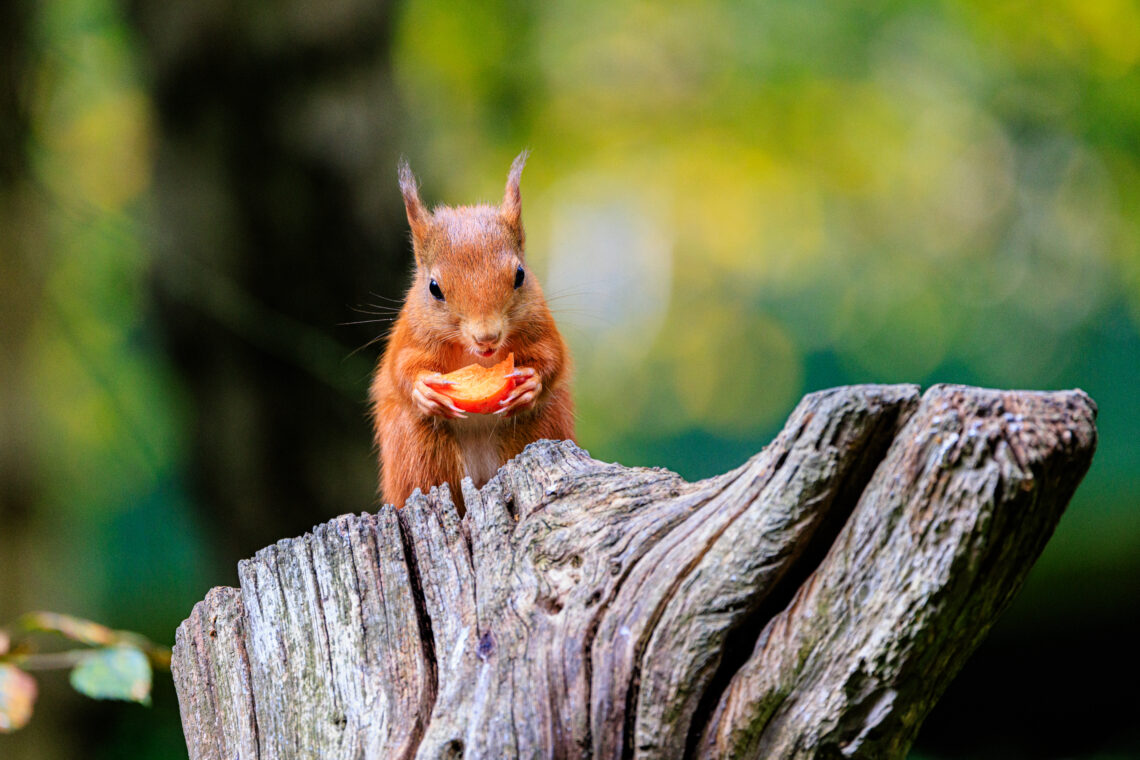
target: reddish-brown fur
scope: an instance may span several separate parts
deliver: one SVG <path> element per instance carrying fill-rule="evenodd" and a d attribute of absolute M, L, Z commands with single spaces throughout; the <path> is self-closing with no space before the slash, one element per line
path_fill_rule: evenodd
<path fill-rule="evenodd" d="M 462 512 L 461 481 L 465 474 L 465 445 L 497 453 L 497 467 L 518 454 L 527 444 L 542 438 L 574 440 L 573 406 L 569 390 L 569 355 L 536 279 L 525 265 L 519 181 L 526 153 L 513 163 L 501 206 L 439 207 L 428 213 L 420 201 L 414 178 L 406 164 L 400 167 L 400 182 L 413 239 L 416 266 L 413 281 L 371 384 L 375 438 L 380 453 L 382 498 L 387 502 L 401 507 L 413 491 L 446 482 Z M 475 362 L 489 367 L 514 352 L 516 368 L 532 368 L 541 387 L 532 400 L 513 408 L 511 415 L 470 415 L 479 419 L 448 419 L 446 411 L 426 413 L 412 395 L 420 378 L 450 372 Z M 491 355 L 478 355 L 478 339 L 496 334 L 500 335 Z M 433 277 L 446 298 L 439 302 L 428 290 Z M 525 279 L 520 289 L 513 288 L 518 266 L 524 267 Z"/>

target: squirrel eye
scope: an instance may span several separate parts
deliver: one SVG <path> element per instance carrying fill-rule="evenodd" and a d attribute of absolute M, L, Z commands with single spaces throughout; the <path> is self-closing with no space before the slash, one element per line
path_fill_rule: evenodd
<path fill-rule="evenodd" d="M 516 271 L 515 275 L 514 284 L 514 288 L 517 289 L 523 284 L 525 276 L 525 272 L 521 265 L 519 265 Z"/>
<path fill-rule="evenodd" d="M 436 300 L 443 301 L 445 300 L 443 292 L 436 281 L 432 279 L 429 285 L 429 291 Z"/>

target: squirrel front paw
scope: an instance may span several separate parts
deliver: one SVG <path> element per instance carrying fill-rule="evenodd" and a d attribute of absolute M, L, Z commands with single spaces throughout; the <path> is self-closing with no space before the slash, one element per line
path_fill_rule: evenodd
<path fill-rule="evenodd" d="M 427 417 L 439 416 L 448 419 L 463 419 L 467 416 L 462 410 L 455 406 L 452 400 L 431 386 L 443 387 L 453 385 L 451 381 L 445 380 L 439 373 L 425 373 L 420 375 L 414 383 L 411 395 L 413 402 L 420 413 Z"/>
<path fill-rule="evenodd" d="M 501 408 L 493 413 L 505 417 L 510 417 L 534 408 L 543 386 L 541 381 L 535 369 L 527 367 L 519 367 L 510 376 L 515 378 L 517 383 L 508 396 L 500 402 Z"/>

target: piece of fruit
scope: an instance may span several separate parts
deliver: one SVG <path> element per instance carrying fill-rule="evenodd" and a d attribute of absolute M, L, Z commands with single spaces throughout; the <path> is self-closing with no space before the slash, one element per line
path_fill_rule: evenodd
<path fill-rule="evenodd" d="M 510 376 L 514 371 L 514 358 L 512 352 L 505 360 L 491 367 L 472 364 L 442 376 L 453 384 L 434 386 L 437 390 L 450 398 L 459 409 L 472 413 L 487 414 L 497 411 L 500 407 L 499 402 L 506 397 L 515 386 L 515 378 Z"/>

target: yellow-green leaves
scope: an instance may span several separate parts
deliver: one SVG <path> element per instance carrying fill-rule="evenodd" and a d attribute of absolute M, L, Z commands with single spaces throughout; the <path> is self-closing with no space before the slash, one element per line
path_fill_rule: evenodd
<path fill-rule="evenodd" d="M 136 633 L 118 630 L 81 618 L 43 611 L 28 613 L 0 629 L 0 733 L 8 733 L 22 728 L 31 718 L 37 693 L 37 681 L 26 671 L 70 669 L 70 682 L 78 692 L 96 699 L 118 699 L 150 705 L 153 668 L 169 669 L 171 649 L 156 644 Z M 57 651 L 41 651 L 40 644 L 44 634 L 59 637 L 91 647 Z"/>
<path fill-rule="evenodd" d="M 116 632 L 107 627 L 92 621 L 58 613 L 38 611 L 23 615 L 17 622 L 17 627 L 27 632 L 47 632 L 56 633 L 74 641 L 94 646 L 106 646 L 118 640 Z"/>
<path fill-rule="evenodd" d="M 76 690 L 92 698 L 128 700 L 150 705 L 151 669 L 146 654 L 131 646 L 116 646 L 91 652 L 82 658 L 77 666 L 71 671 L 70 682 Z"/>

